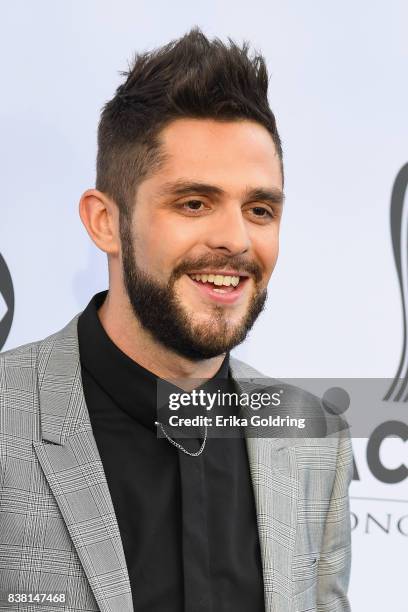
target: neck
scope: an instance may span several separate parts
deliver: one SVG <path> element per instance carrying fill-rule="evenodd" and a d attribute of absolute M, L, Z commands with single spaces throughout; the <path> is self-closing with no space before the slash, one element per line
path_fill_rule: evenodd
<path fill-rule="evenodd" d="M 132 310 L 127 297 L 116 297 L 109 291 L 105 300 L 98 312 L 98 316 L 105 331 L 114 344 L 131 359 L 160 378 L 167 379 L 177 378 L 186 379 L 208 379 L 213 377 L 219 369 L 225 357 L 225 353 L 210 359 L 204 359 L 197 362 L 181 356 L 164 346 L 153 338 L 150 333 L 142 327 Z"/>

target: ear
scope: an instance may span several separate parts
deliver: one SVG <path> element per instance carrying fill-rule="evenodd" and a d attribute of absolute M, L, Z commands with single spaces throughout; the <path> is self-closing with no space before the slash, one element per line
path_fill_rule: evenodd
<path fill-rule="evenodd" d="M 80 200 L 79 207 L 79 213 L 82 221 L 90 237 L 97 247 L 108 254 L 117 255 L 120 249 L 119 230 L 119 212 L 116 203 L 103 193 L 95 189 L 90 189 L 85 191 Z"/>

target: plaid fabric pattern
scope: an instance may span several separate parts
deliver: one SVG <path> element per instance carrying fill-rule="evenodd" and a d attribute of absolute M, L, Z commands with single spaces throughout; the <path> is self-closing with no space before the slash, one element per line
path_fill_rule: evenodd
<path fill-rule="evenodd" d="M 121 539 L 103 468 L 93 434 L 82 388 L 77 331 L 77 316 L 64 329 L 41 341 L 0 354 L 0 612 L 69 612 L 133 612 L 132 597 Z M 254 490 L 264 578 L 266 612 L 349 612 L 349 606 L 346 594 L 350 567 L 350 528 L 348 489 L 352 473 L 351 440 L 344 438 L 297 439 L 247 438 L 249 464 Z M 66 603 L 8 603 L 7 593 L 66 593 Z M 233 378 L 262 378 L 261 374 L 246 364 L 230 358 Z"/>

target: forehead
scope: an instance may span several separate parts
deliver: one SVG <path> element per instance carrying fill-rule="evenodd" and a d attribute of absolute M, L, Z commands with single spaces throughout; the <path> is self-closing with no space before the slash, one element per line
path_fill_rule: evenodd
<path fill-rule="evenodd" d="M 177 119 L 165 127 L 160 134 L 161 151 L 164 155 L 160 171 L 153 176 L 156 182 L 176 180 L 180 177 L 222 185 L 228 188 L 228 183 L 232 187 L 240 184 L 282 188 L 282 181 L 279 158 L 273 140 L 266 128 L 255 122 L 246 120 L 220 121 L 209 119 Z"/>

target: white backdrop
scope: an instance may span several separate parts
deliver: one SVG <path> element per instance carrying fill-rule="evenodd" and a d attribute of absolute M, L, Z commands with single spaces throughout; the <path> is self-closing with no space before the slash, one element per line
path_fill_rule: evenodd
<path fill-rule="evenodd" d="M 60 328 L 85 305 L 93 294 L 107 286 L 106 258 L 91 244 L 78 218 L 77 205 L 81 192 L 94 184 L 97 121 L 102 104 L 111 97 L 134 52 L 158 46 L 198 24 L 207 34 L 248 40 L 266 56 L 271 75 L 270 97 L 284 144 L 287 198 L 282 230 L 280 259 L 271 282 L 269 304 L 247 341 L 234 354 L 274 377 L 394 377 L 402 344 L 401 304 L 391 247 L 389 213 L 392 184 L 400 168 L 408 161 L 407 4 L 405 0 L 324 2 L 254 0 L 250 3 L 233 1 L 194 3 L 75 0 L 65 2 L 17 0 L 3 4 L 0 23 L 1 71 L 0 127 L 1 208 L 0 251 L 10 269 L 15 291 L 14 321 L 4 349 L 46 336 Z M 379 482 L 369 469 L 365 455 L 367 440 L 354 440 L 355 458 L 361 480 L 352 484 L 353 560 L 350 597 L 354 612 L 407 612 L 408 510 L 408 478 L 395 486 Z M 387 439 L 381 447 L 381 461 L 391 468 L 408 461 L 408 441 Z M 6 308 L 0 299 L 0 320 Z"/>

